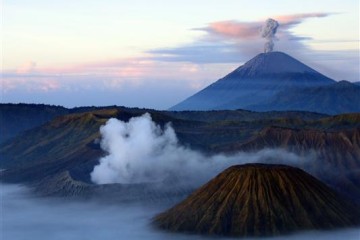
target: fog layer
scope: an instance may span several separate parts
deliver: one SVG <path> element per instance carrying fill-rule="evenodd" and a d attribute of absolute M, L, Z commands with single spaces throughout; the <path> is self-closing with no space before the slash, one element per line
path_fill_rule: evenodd
<path fill-rule="evenodd" d="M 128 204 L 115 204 L 111 205 L 100 202 L 69 202 L 57 199 L 41 199 L 33 197 L 28 190 L 24 187 L 16 185 L 0 185 L 1 214 L 0 223 L 0 239 L 9 240 L 49 239 L 54 240 L 107 240 L 130 239 L 134 240 L 139 239 L 194 239 L 213 239 L 208 237 L 203 237 L 192 235 L 174 234 L 166 233 L 152 228 L 150 224 L 151 218 L 156 214 L 169 207 L 160 203 L 150 205 Z M 311 239 L 330 240 L 359 239 L 360 235 L 360 229 L 348 229 L 350 230 L 327 232 L 313 232 L 275 238 L 266 238 L 275 240 L 296 239 Z"/>

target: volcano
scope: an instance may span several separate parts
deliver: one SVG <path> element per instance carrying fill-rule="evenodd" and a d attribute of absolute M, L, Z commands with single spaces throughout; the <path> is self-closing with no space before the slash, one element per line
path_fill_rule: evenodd
<path fill-rule="evenodd" d="M 210 235 L 241 236 L 272 236 L 302 230 L 316 230 L 355 226 L 359 224 L 360 210 L 317 179 L 300 169 L 284 165 L 256 164 L 244 164 L 230 167 L 203 186 L 182 202 L 154 218 L 154 223 L 157 227 L 171 231 L 203 234 Z"/>
<path fill-rule="evenodd" d="M 335 83 L 335 81 L 325 76 L 287 54 L 280 52 L 271 52 L 267 53 L 261 53 L 232 72 L 194 95 L 169 109 L 174 111 L 189 110 L 213 110 L 226 109 L 230 110 L 235 109 L 244 109 L 253 110 L 250 106 L 255 106 L 259 107 L 259 104 L 266 103 L 273 97 L 280 92 L 286 89 L 306 88 L 323 86 Z"/>

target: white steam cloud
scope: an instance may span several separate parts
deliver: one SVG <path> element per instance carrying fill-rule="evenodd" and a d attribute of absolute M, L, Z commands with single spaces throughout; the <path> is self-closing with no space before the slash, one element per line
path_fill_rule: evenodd
<path fill-rule="evenodd" d="M 231 156 L 219 155 L 208 156 L 180 145 L 174 130 L 169 123 L 163 129 L 153 122 L 150 115 L 147 113 L 139 117 L 130 118 L 129 122 L 124 122 L 113 118 L 108 120 L 106 124 L 100 128 L 101 136 L 102 134 L 101 147 L 108 154 L 101 158 L 99 165 L 95 166 L 91 176 L 92 181 L 97 184 L 122 183 L 161 182 L 167 180 L 177 180 L 182 183 L 191 184 L 194 186 L 201 184 L 213 177 L 221 171 L 230 166 L 236 164 L 260 162 L 275 163 L 284 163 L 292 165 L 302 165 L 305 161 L 305 157 L 300 157 L 292 153 L 286 152 L 282 150 L 271 150 L 269 149 L 254 153 L 239 153 Z"/>
<path fill-rule="evenodd" d="M 275 35 L 279 26 L 279 23 L 275 20 L 270 18 L 266 20 L 265 24 L 262 29 L 261 36 L 266 39 L 266 42 L 264 46 L 264 51 L 265 53 L 270 52 L 272 52 L 274 47 L 274 40 L 276 39 Z"/>

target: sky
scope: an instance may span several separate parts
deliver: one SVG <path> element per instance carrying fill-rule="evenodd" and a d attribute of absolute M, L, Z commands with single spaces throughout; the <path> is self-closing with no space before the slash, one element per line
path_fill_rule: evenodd
<path fill-rule="evenodd" d="M 166 109 L 195 93 L 220 78 L 263 51 L 264 41 L 260 35 L 261 28 L 267 18 L 272 18 L 280 22 L 275 43 L 275 51 L 284 51 L 331 78 L 338 80 L 360 81 L 359 58 L 359 0 L 305 0 L 299 1 L 291 0 L 253 1 L 233 0 L 191 0 L 174 1 L 156 0 L 126 0 L 122 1 L 110 0 L 99 1 L 93 0 L 62 1 L 46 0 L 1 0 L 1 103 L 42 103 L 66 106 L 67 107 L 116 105 L 162 109 Z"/>

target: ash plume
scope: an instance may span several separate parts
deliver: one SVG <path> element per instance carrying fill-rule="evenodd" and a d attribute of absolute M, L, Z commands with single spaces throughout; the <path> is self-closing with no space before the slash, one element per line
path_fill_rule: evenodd
<path fill-rule="evenodd" d="M 276 35 L 277 28 L 279 27 L 279 23 L 275 20 L 270 18 L 266 20 L 265 24 L 262 29 L 261 34 L 262 38 L 266 38 L 266 42 L 264 46 L 264 51 L 265 53 L 270 52 L 272 52 L 274 47 L 274 40 L 276 39 L 275 35 Z"/>

